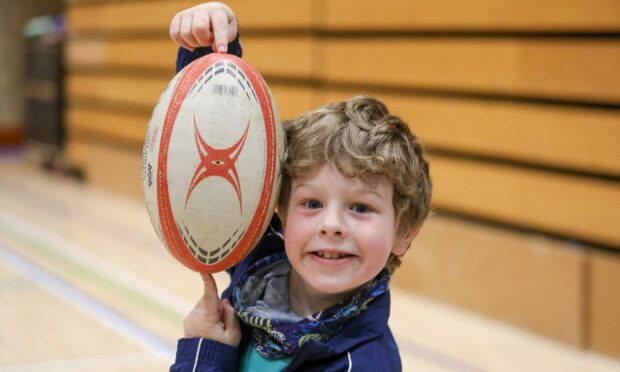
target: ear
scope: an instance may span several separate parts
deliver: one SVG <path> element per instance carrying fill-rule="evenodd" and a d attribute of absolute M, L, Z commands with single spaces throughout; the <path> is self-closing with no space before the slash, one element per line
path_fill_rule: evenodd
<path fill-rule="evenodd" d="M 391 252 L 393 254 L 397 256 L 401 256 L 406 252 L 410 245 L 413 239 L 418 234 L 419 230 L 420 229 L 412 229 L 407 235 L 402 238 L 399 239 L 396 244 L 393 248 Z"/>

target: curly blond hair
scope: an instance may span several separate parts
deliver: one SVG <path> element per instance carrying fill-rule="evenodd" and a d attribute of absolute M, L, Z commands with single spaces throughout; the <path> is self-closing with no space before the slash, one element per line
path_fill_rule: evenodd
<path fill-rule="evenodd" d="M 278 210 L 285 212 L 291 190 L 291 184 L 293 179 L 329 162 L 334 164 L 343 174 L 350 176 L 385 175 L 394 186 L 393 202 L 396 214 L 397 238 L 404 238 L 413 230 L 419 229 L 429 213 L 432 187 L 428 163 L 421 145 L 406 123 L 398 117 L 389 114 L 387 107 L 379 100 L 365 96 L 355 96 L 345 101 L 328 104 L 317 109 L 303 114 L 285 125 L 287 146 L 282 169 L 283 181 Z M 400 264 L 400 259 L 392 254 L 385 266 L 392 273 Z"/>

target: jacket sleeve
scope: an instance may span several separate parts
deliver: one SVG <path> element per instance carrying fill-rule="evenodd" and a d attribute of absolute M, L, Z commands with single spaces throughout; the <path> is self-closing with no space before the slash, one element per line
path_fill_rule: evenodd
<path fill-rule="evenodd" d="M 238 360 L 238 349 L 234 347 L 215 341 L 199 338 L 192 338 L 188 339 L 180 339 L 178 343 L 175 363 L 170 367 L 170 372 L 190 372 L 194 371 L 199 372 L 233 372 L 237 370 Z"/>
<path fill-rule="evenodd" d="M 189 64 L 195 60 L 208 54 L 213 53 L 212 47 L 205 47 L 197 48 L 193 51 L 190 51 L 184 48 L 180 47 L 178 51 L 176 63 L 176 71 L 177 73 Z M 242 58 L 242 45 L 241 47 L 239 32 L 235 40 L 228 44 L 228 53 L 236 56 Z"/>

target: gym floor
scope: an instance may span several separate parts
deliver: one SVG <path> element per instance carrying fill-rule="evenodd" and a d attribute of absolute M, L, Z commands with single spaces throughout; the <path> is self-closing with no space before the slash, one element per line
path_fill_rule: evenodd
<path fill-rule="evenodd" d="M 144 206 L 140 201 L 105 192 L 41 170 L 25 160 L 18 153 L 0 155 L 0 304 L 0 371 L 165 371 L 173 360 L 176 340 L 182 335 L 182 320 L 202 292 L 199 277 L 173 260 L 155 235 Z M 401 291 L 393 288 L 391 327 L 398 341 L 405 371 L 620 371 L 620 362 L 602 355 L 577 349 L 489 319 Z M 220 290 L 225 287 L 227 280 L 225 273 L 216 276 Z"/>

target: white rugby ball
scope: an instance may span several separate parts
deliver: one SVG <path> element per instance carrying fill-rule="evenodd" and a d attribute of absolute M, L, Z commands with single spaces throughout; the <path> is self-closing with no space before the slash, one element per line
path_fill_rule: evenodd
<path fill-rule="evenodd" d="M 284 151 L 284 133 L 274 100 L 264 80 L 254 68 L 234 55 L 213 53 L 192 62 L 173 78 L 155 106 L 147 131 L 143 150 L 142 179 L 147 209 L 157 234 L 172 255 L 191 270 L 213 273 L 224 270 L 240 262 L 258 242 L 269 224 L 279 195 L 281 157 Z"/>

